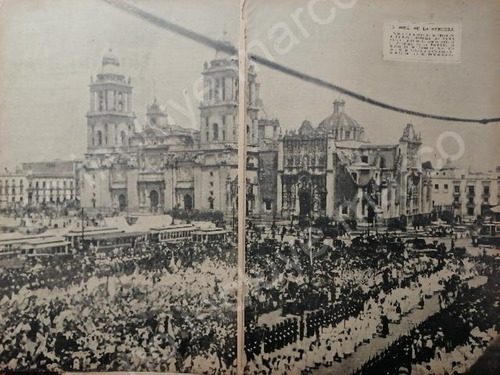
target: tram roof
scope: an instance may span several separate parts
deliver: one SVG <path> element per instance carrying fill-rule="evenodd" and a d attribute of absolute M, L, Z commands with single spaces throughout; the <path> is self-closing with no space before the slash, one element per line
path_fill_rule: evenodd
<path fill-rule="evenodd" d="M 114 238 L 119 238 L 136 237 L 143 236 L 147 233 L 143 232 L 120 232 L 118 233 L 114 232 L 112 233 L 100 233 L 85 235 L 85 240 L 96 240 Z"/>
<path fill-rule="evenodd" d="M 55 238 L 53 234 L 48 234 L 28 235 L 19 233 L 15 232 L 17 233 L 10 233 L 0 234 L 0 245 L 12 244 L 17 243 L 22 243 L 38 239 L 49 238 Z"/>
<path fill-rule="evenodd" d="M 192 224 L 175 224 L 173 225 L 161 227 L 153 227 L 152 226 L 151 231 L 163 232 L 168 231 L 175 231 L 185 229 L 197 229 L 199 228 Z"/>
<path fill-rule="evenodd" d="M 223 234 L 228 232 L 227 230 L 220 228 L 210 228 L 206 229 L 201 229 L 197 230 L 192 234 Z"/>
<path fill-rule="evenodd" d="M 62 240 L 63 239 L 45 239 L 37 241 L 32 241 L 22 245 L 22 248 L 48 248 L 58 246 L 63 246 L 70 245 L 70 242 Z"/>

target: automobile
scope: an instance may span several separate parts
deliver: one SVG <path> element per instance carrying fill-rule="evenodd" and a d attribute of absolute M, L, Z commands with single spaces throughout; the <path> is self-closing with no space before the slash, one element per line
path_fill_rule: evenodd
<path fill-rule="evenodd" d="M 323 229 L 323 233 L 325 237 L 328 237 L 334 239 L 345 234 L 346 232 L 345 228 L 343 226 L 339 225 L 328 225 Z"/>
<path fill-rule="evenodd" d="M 405 248 L 405 244 L 402 242 L 391 242 L 387 243 L 387 250 L 392 251 L 403 251 Z"/>
<path fill-rule="evenodd" d="M 421 238 L 416 238 L 412 239 L 408 239 L 406 242 L 411 248 L 415 249 L 420 250 L 428 248 L 428 246 L 425 240 Z"/>

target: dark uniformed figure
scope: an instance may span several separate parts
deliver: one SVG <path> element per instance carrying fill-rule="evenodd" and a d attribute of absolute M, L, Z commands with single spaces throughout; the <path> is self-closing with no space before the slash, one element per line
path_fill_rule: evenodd
<path fill-rule="evenodd" d="M 302 315 L 299 325 L 299 340 L 303 340 L 304 336 L 305 326 L 304 318 Z"/>

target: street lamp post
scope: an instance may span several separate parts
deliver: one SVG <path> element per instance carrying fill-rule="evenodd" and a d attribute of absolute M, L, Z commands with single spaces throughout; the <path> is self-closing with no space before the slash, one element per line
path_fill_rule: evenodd
<path fill-rule="evenodd" d="M 81 211 L 81 218 L 82 216 L 81 225 L 81 236 L 82 240 L 81 241 L 81 246 L 83 250 L 84 244 L 84 213 L 84 209 L 82 206 Z"/>

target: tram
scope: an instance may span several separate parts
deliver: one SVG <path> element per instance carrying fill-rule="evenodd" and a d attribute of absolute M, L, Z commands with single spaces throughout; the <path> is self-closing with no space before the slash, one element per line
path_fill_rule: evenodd
<path fill-rule="evenodd" d="M 200 229 L 192 233 L 192 240 L 195 242 L 205 242 L 226 241 L 227 231 L 221 228 L 214 228 Z"/>
<path fill-rule="evenodd" d="M 476 239 L 478 245 L 485 245 L 497 247 L 500 247 L 500 222 L 492 222 L 488 223 L 482 224 L 479 234 Z"/>
<path fill-rule="evenodd" d="M 170 226 L 155 228 L 151 228 L 149 236 L 151 242 L 162 243 L 175 243 L 187 241 L 191 240 L 194 232 L 199 228 L 192 224 L 175 224 Z"/>
<path fill-rule="evenodd" d="M 84 239 L 84 249 L 87 249 L 91 246 L 97 247 L 100 250 L 111 250 L 116 248 L 131 247 L 135 247 L 137 243 L 144 241 L 148 233 L 142 232 L 121 232 L 119 233 L 113 232 L 109 233 L 97 233 L 86 235 Z"/>

